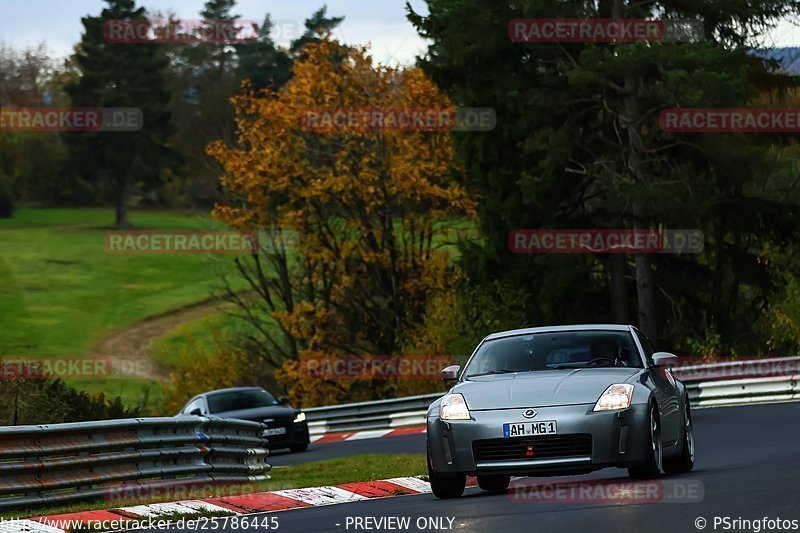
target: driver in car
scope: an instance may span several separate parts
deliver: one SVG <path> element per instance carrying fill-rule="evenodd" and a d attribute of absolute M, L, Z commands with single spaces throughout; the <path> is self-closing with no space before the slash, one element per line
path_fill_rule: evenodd
<path fill-rule="evenodd" d="M 617 341 L 611 338 L 601 338 L 591 344 L 592 360 L 607 360 L 615 366 L 628 366 L 627 362 L 622 358 L 620 347 Z M 602 361 L 598 361 L 598 363 L 602 363 Z"/>

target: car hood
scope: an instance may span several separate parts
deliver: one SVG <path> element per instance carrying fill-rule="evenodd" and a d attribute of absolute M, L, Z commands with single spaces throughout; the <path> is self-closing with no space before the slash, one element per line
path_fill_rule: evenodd
<path fill-rule="evenodd" d="M 592 368 L 585 369 L 542 371 L 513 374 L 482 376 L 471 378 L 457 384 L 451 391 L 463 395 L 470 410 L 486 410 L 511 408 L 541 407 L 582 404 L 594 404 L 608 386 L 617 383 L 622 383 L 642 370 L 635 368 Z"/>
<path fill-rule="evenodd" d="M 216 413 L 211 416 L 226 418 L 231 418 L 259 422 L 263 422 L 267 419 L 272 419 L 276 422 L 291 422 L 295 417 L 295 409 L 288 406 L 281 405 L 232 411 L 220 413 Z"/>

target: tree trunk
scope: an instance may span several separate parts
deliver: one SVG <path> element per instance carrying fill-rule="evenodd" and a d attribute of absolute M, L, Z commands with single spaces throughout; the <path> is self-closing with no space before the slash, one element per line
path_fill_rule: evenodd
<path fill-rule="evenodd" d="M 128 208 L 127 204 L 128 200 L 128 191 L 127 182 L 120 184 L 117 197 L 116 208 L 116 218 L 115 227 L 118 229 L 123 229 L 130 228 L 130 224 L 128 218 Z"/>
<path fill-rule="evenodd" d="M 629 323 L 628 312 L 628 301 L 627 286 L 625 277 L 626 273 L 626 265 L 625 256 L 621 254 L 615 254 L 611 255 L 610 276 L 611 302 L 613 322 L 624 324 Z"/>
<path fill-rule="evenodd" d="M 640 80 L 631 74 L 624 78 L 624 109 L 623 124 L 626 129 L 630 153 L 627 163 L 628 169 L 635 183 L 641 183 L 642 174 L 641 163 L 641 155 L 643 150 L 642 141 L 639 130 L 641 118 L 641 107 L 639 99 Z M 638 317 L 639 327 L 644 334 L 651 338 L 656 337 L 655 300 L 654 283 L 651 254 L 635 254 L 635 275 L 637 291 Z M 632 205 L 632 212 L 634 219 L 634 230 L 639 231 L 647 228 L 646 222 L 643 218 L 642 204 L 636 199 Z M 622 0 L 614 0 L 613 11 L 614 18 L 622 18 Z"/>
<path fill-rule="evenodd" d="M 635 254 L 635 274 L 637 290 L 638 316 L 638 322 L 640 330 L 648 337 L 652 339 L 656 338 L 657 332 L 655 313 L 655 299 L 653 274 L 651 254 Z M 634 226 L 635 231 L 644 229 L 636 212 L 641 210 L 639 204 L 634 204 L 634 215 L 636 219 Z"/>

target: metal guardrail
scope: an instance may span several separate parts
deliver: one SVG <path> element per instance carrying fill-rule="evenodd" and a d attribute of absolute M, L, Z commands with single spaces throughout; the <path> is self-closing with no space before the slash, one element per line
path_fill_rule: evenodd
<path fill-rule="evenodd" d="M 756 359 L 676 367 L 671 372 L 686 385 L 691 404 L 698 407 L 760 402 L 796 400 L 800 399 L 800 386 L 797 381 L 800 376 L 800 356 L 782 358 Z M 384 429 L 424 425 L 428 406 L 445 393 L 434 393 L 403 398 L 305 409 L 309 422 L 309 427 L 311 435 L 320 435 L 331 432 L 343 432 Z"/>
<path fill-rule="evenodd" d="M 798 382 L 800 375 L 793 376 L 753 378 L 749 379 L 711 381 L 687 385 L 690 401 L 695 406 L 706 407 L 752 403 L 800 400 L 800 386 Z"/>
<path fill-rule="evenodd" d="M 680 366 L 673 369 L 673 374 L 685 383 L 737 378 L 738 379 L 775 376 L 782 376 L 800 374 L 800 355 L 790 357 L 753 359 L 737 360 L 733 359 L 715 363 L 695 365 Z"/>
<path fill-rule="evenodd" d="M 43 504 L 57 504 L 79 500 L 97 498 L 114 499 L 123 494 L 153 491 L 159 487 L 196 486 L 226 482 L 249 482 L 267 479 L 271 466 L 265 461 L 269 453 L 262 435 L 265 426 L 254 422 L 206 417 L 181 416 L 170 418 L 146 418 L 46 425 L 0 427 L 0 509 L 15 509 Z"/>
<path fill-rule="evenodd" d="M 428 407 L 433 402 L 445 393 L 433 393 L 422 395 L 394 399 L 311 408 L 302 410 L 306 413 L 311 436 L 337 431 L 350 431 L 389 428 L 423 424 Z"/>
<path fill-rule="evenodd" d="M 779 401 L 788 401 L 800 399 L 800 390 L 797 383 L 800 372 L 800 356 L 791 357 L 736 360 L 729 360 L 725 362 L 678 367 L 672 373 L 686 385 L 691 404 L 696 406 L 705 407 Z"/>

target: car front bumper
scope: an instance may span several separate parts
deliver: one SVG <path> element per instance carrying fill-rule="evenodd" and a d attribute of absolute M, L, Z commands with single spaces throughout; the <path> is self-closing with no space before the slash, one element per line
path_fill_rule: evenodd
<path fill-rule="evenodd" d="M 620 411 L 592 412 L 594 404 L 587 404 L 537 408 L 538 414 L 531 420 L 522 417 L 523 409 L 508 409 L 481 411 L 471 411 L 472 420 L 442 421 L 437 414 L 429 414 L 427 421 L 427 437 L 430 460 L 434 471 L 443 473 L 533 475 L 563 474 L 569 472 L 579 473 L 611 466 L 623 466 L 639 464 L 644 461 L 648 443 L 648 404 L 642 403 Z M 557 437 L 563 437 L 565 441 L 592 441 L 584 447 L 572 445 L 570 452 L 560 457 L 558 449 L 551 446 L 548 452 L 537 458 L 538 443 L 544 451 L 548 447 L 532 437 L 517 437 L 503 438 L 503 424 L 511 423 L 547 421 L 554 420 L 557 424 Z M 522 456 L 509 457 L 509 453 L 486 453 L 485 449 L 531 443 L 534 439 L 530 457 Z M 476 444 L 485 451 L 476 453 Z"/>
<path fill-rule="evenodd" d="M 271 450 L 287 448 L 298 446 L 308 445 L 310 441 L 309 431 L 307 421 L 299 423 L 286 423 L 269 427 L 283 427 L 287 430 L 284 434 L 276 435 L 264 435 L 268 441 L 267 448 Z"/>

